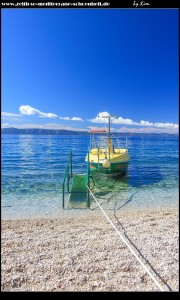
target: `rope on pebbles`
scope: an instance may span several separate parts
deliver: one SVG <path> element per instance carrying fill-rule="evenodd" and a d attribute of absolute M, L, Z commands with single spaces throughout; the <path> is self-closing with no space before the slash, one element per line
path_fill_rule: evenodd
<path fill-rule="evenodd" d="M 96 199 L 88 185 L 87 186 L 87 187 L 91 195 L 103 213 L 112 226 L 115 230 L 122 240 L 124 242 L 131 252 L 136 258 L 141 265 L 151 278 L 154 282 L 160 291 L 165 291 L 161 285 L 160 285 L 156 279 L 152 274 L 150 271 L 144 264 L 137 255 L 129 244 L 126 240 L 121 233 L 112 222 L 100 205 Z M 169 289 L 168 290 L 169 292 Z"/>

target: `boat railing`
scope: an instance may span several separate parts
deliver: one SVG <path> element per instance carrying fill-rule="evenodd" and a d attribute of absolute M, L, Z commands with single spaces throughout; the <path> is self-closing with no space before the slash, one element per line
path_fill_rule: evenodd
<path fill-rule="evenodd" d="M 89 191 L 90 187 L 90 175 L 91 177 L 90 172 L 90 166 L 89 155 L 89 151 L 88 153 L 87 157 L 88 155 L 87 165 L 86 180 L 86 184 L 88 188 L 87 191 L 87 205 L 90 209 L 90 195 Z"/>
<path fill-rule="evenodd" d="M 98 142 L 94 139 L 96 138 L 92 138 L 92 140 L 91 149 L 96 148 L 96 144 Z"/>
<path fill-rule="evenodd" d="M 117 148 L 120 149 L 120 145 L 118 137 L 117 140 Z"/>
<path fill-rule="evenodd" d="M 104 149 L 108 154 L 111 150 L 112 151 L 107 139 L 103 138 L 99 139 L 101 140 L 93 138 L 91 141 L 91 149 L 95 148 L 98 149 Z M 119 139 L 120 138 L 113 138 L 112 136 L 111 141 L 112 139 L 113 148 L 118 149 L 124 148 L 126 149 L 126 153 L 128 153 L 128 142 L 127 137 L 124 144 L 124 141 L 122 146 Z M 98 151 L 99 153 L 99 150 Z"/>
<path fill-rule="evenodd" d="M 100 149 L 106 149 L 107 145 L 107 141 L 103 139 L 101 139 L 99 145 Z"/>
<path fill-rule="evenodd" d="M 124 147 L 122 146 L 121 145 L 119 138 L 116 138 L 116 142 L 112 143 L 115 145 L 117 145 L 117 147 L 113 147 L 119 149 L 125 148 L 126 149 L 126 153 L 128 153 L 128 139 L 126 138 Z M 113 139 L 112 140 L 113 142 Z"/>

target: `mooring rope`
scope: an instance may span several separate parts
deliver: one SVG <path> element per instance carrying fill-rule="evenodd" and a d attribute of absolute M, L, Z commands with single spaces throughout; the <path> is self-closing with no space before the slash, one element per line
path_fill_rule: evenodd
<path fill-rule="evenodd" d="M 88 185 L 87 186 L 87 187 L 90 193 L 97 204 L 101 210 L 112 226 L 116 231 L 117 233 L 121 238 L 124 243 L 125 243 L 132 253 L 134 255 L 141 265 L 149 275 L 159 289 L 160 291 L 164 291 L 164 290 L 161 285 L 160 285 L 156 279 L 151 273 L 149 270 L 140 259 L 134 251 L 126 240 L 120 232 L 112 222 L 100 205 L 96 199 Z"/>

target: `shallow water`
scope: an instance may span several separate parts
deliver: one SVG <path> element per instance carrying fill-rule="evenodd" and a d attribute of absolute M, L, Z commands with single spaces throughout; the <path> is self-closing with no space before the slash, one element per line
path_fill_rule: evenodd
<path fill-rule="evenodd" d="M 69 152 L 72 148 L 73 158 L 73 173 L 86 173 L 86 164 L 84 160 L 89 146 L 89 136 L 55 136 L 51 135 L 47 136 L 37 135 L 2 135 L 2 177 L 1 181 L 2 205 L 1 215 L 3 219 L 12 218 L 52 216 L 59 216 L 62 212 L 62 185 Z M 112 178 L 108 176 L 98 176 L 94 177 L 95 185 L 93 189 L 95 195 L 104 209 L 113 210 L 124 210 L 163 207 L 178 207 L 179 181 L 178 173 L 179 169 L 178 135 L 143 135 L 133 136 L 128 136 L 128 146 L 130 157 L 130 161 L 127 174 L 125 176 Z M 75 208 L 82 208 L 86 207 L 86 203 L 81 203 L 71 206 Z M 91 198 L 91 210 L 99 209 L 96 204 Z M 119 136 L 122 145 L 125 144 L 125 135 Z M 68 208 L 68 193 L 66 193 L 65 202 L 66 207 Z"/>

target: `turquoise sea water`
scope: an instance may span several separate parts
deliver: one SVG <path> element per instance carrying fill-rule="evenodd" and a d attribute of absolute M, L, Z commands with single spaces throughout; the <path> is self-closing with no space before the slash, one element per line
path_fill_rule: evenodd
<path fill-rule="evenodd" d="M 58 217 L 62 211 L 62 184 L 69 152 L 72 148 L 73 158 L 73 173 L 86 173 L 86 165 L 84 160 L 89 146 L 89 136 L 71 135 L 67 136 L 41 135 L 9 135 L 4 134 L 2 137 L 1 178 L 1 215 L 3 219 L 14 218 L 53 216 Z M 94 192 L 99 201 L 104 209 L 111 210 L 123 210 L 140 209 L 152 207 L 178 207 L 179 184 L 179 161 L 178 144 L 179 140 L 177 135 L 133 135 L 128 137 L 128 148 L 131 159 L 129 165 L 127 174 L 123 177 L 111 178 L 105 176 L 95 177 L 95 183 Z M 98 209 L 96 204 L 92 200 L 91 207 L 92 211 Z M 125 136 L 120 136 L 117 137 L 125 144 Z M 66 205 L 68 200 L 68 194 L 66 194 Z"/>

